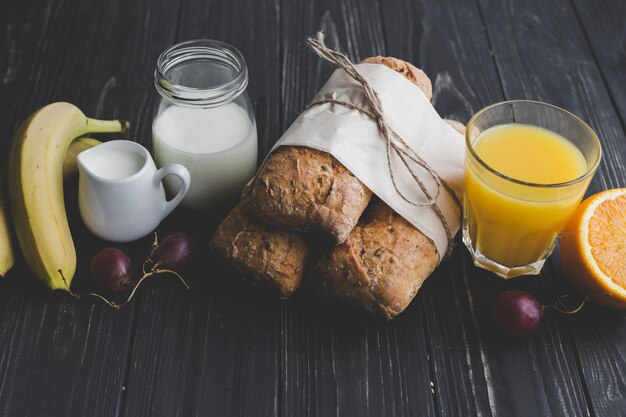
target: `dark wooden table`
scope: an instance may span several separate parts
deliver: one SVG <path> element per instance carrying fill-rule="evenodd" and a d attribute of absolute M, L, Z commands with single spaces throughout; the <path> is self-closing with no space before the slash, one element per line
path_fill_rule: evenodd
<path fill-rule="evenodd" d="M 162 229 L 188 228 L 197 232 L 203 256 L 188 277 L 193 287 L 188 292 L 166 276 L 149 282 L 132 304 L 117 312 L 97 301 L 44 291 L 21 261 L 0 284 L 0 416 L 608 416 L 626 416 L 626 314 L 589 306 L 574 317 L 548 313 L 538 334 L 528 342 L 508 343 L 493 335 L 488 311 L 497 293 L 518 287 L 533 292 L 546 304 L 572 290 L 565 281 L 555 252 L 540 277 L 503 281 L 474 267 L 462 245 L 433 274 L 406 312 L 390 323 L 335 312 L 300 294 L 288 302 L 278 302 L 232 283 L 238 278 L 221 270 L 204 252 L 218 216 L 189 217 L 178 213 Z M 4 0 L 0 20 L 0 153 L 5 160 L 14 129 L 30 113 L 48 102 L 66 100 L 76 104 L 92 117 L 129 119 L 133 128 L 126 136 L 149 145 L 153 102 L 157 99 L 151 78 L 158 53 L 175 42 L 195 38 L 216 38 L 233 44 L 245 54 L 250 72 L 250 93 L 255 106 L 261 150 L 266 153 L 332 71 L 304 46 L 305 37 L 324 27 L 331 43 L 344 49 L 355 61 L 378 53 L 408 59 L 425 70 L 434 83 L 434 103 L 441 115 L 465 121 L 482 106 L 505 99 L 530 98 L 551 102 L 584 117 L 600 135 L 606 155 L 589 191 L 626 186 L 626 3 L 622 0 L 158 0 Z M 68 208 L 80 256 L 77 284 L 85 279 L 88 258 L 105 243 L 91 238 L 77 218 L 75 184 L 68 184 Z M 139 264 L 150 243 L 146 240 L 126 247 Z"/>

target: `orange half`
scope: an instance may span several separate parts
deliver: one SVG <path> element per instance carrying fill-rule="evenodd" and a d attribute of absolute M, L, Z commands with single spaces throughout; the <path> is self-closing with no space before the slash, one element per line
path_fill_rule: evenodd
<path fill-rule="evenodd" d="M 626 187 L 601 192 L 590 197 L 583 202 L 565 227 L 561 236 L 560 249 L 561 262 L 568 279 L 593 301 L 604 306 L 619 309 L 626 309 Z"/>

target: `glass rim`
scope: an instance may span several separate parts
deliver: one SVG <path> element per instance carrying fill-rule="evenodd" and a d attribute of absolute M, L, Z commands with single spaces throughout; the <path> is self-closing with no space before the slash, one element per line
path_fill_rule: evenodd
<path fill-rule="evenodd" d="M 592 176 L 597 169 L 602 159 L 602 150 L 601 143 L 597 135 L 589 125 L 579 117 L 571 112 L 555 105 L 534 100 L 507 100 L 489 105 L 481 109 L 472 116 L 467 124 L 465 135 L 466 147 L 470 152 L 473 158 L 489 171 L 495 175 L 505 180 L 518 184 L 531 187 L 542 188 L 558 188 L 576 184 Z M 473 145 L 470 141 L 470 136 L 471 128 L 476 118 L 492 108 L 507 104 L 528 104 L 549 107 L 569 116 L 575 121 L 582 125 L 584 129 L 588 131 L 599 151 L 596 161 L 592 166 L 587 168 L 586 172 L 582 175 L 572 180 L 558 183 L 538 183 L 528 182 L 505 175 L 489 165 L 476 154 Z"/>
<path fill-rule="evenodd" d="M 225 42 L 209 39 L 194 39 L 177 43 L 167 48 L 159 55 L 154 73 L 154 84 L 161 96 L 179 105 L 198 107 L 212 107 L 221 105 L 233 100 L 244 91 L 248 83 L 248 72 L 244 57 L 238 49 Z M 221 62 L 233 70 L 233 76 L 230 80 L 207 87 L 193 87 L 173 82 L 168 78 L 167 74 L 179 65 L 195 59 L 203 59 L 212 63 Z"/>

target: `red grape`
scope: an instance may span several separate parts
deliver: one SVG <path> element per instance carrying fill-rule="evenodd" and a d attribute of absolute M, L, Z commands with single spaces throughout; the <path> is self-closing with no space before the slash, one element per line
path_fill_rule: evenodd
<path fill-rule="evenodd" d="M 158 245 L 156 252 L 157 259 L 164 267 L 179 271 L 191 261 L 194 255 L 195 249 L 195 242 L 193 238 L 190 234 L 182 232 L 177 232 L 166 236 Z"/>
<path fill-rule="evenodd" d="M 532 335 L 539 327 L 541 323 L 543 315 L 543 307 L 534 296 L 524 291 L 515 290 L 503 292 L 498 298 L 493 308 L 493 320 L 495 325 L 501 333 L 511 338 L 518 339 L 523 339 Z"/>
<path fill-rule="evenodd" d="M 94 282 L 104 289 L 111 292 L 119 292 L 131 287 L 133 276 L 133 268 L 131 260 L 123 251 L 113 247 L 107 247 L 96 253 L 91 260 L 90 267 L 91 276 Z"/>

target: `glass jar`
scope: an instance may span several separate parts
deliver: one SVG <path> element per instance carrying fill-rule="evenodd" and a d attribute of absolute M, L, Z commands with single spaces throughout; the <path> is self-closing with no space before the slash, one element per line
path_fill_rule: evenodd
<path fill-rule="evenodd" d="M 183 206 L 193 209 L 214 208 L 235 200 L 244 186 L 255 174 L 258 148 L 256 123 L 251 102 L 246 90 L 248 82 L 248 72 L 242 54 L 231 45 L 216 40 L 193 40 L 177 44 L 167 49 L 159 56 L 154 74 L 155 87 L 160 96 L 156 105 L 152 127 L 153 145 L 153 154 L 159 167 L 172 163 L 182 164 L 189 170 L 191 177 L 190 189 L 182 202 Z M 176 178 L 166 178 L 165 184 L 168 195 L 175 195 L 181 185 Z"/>

